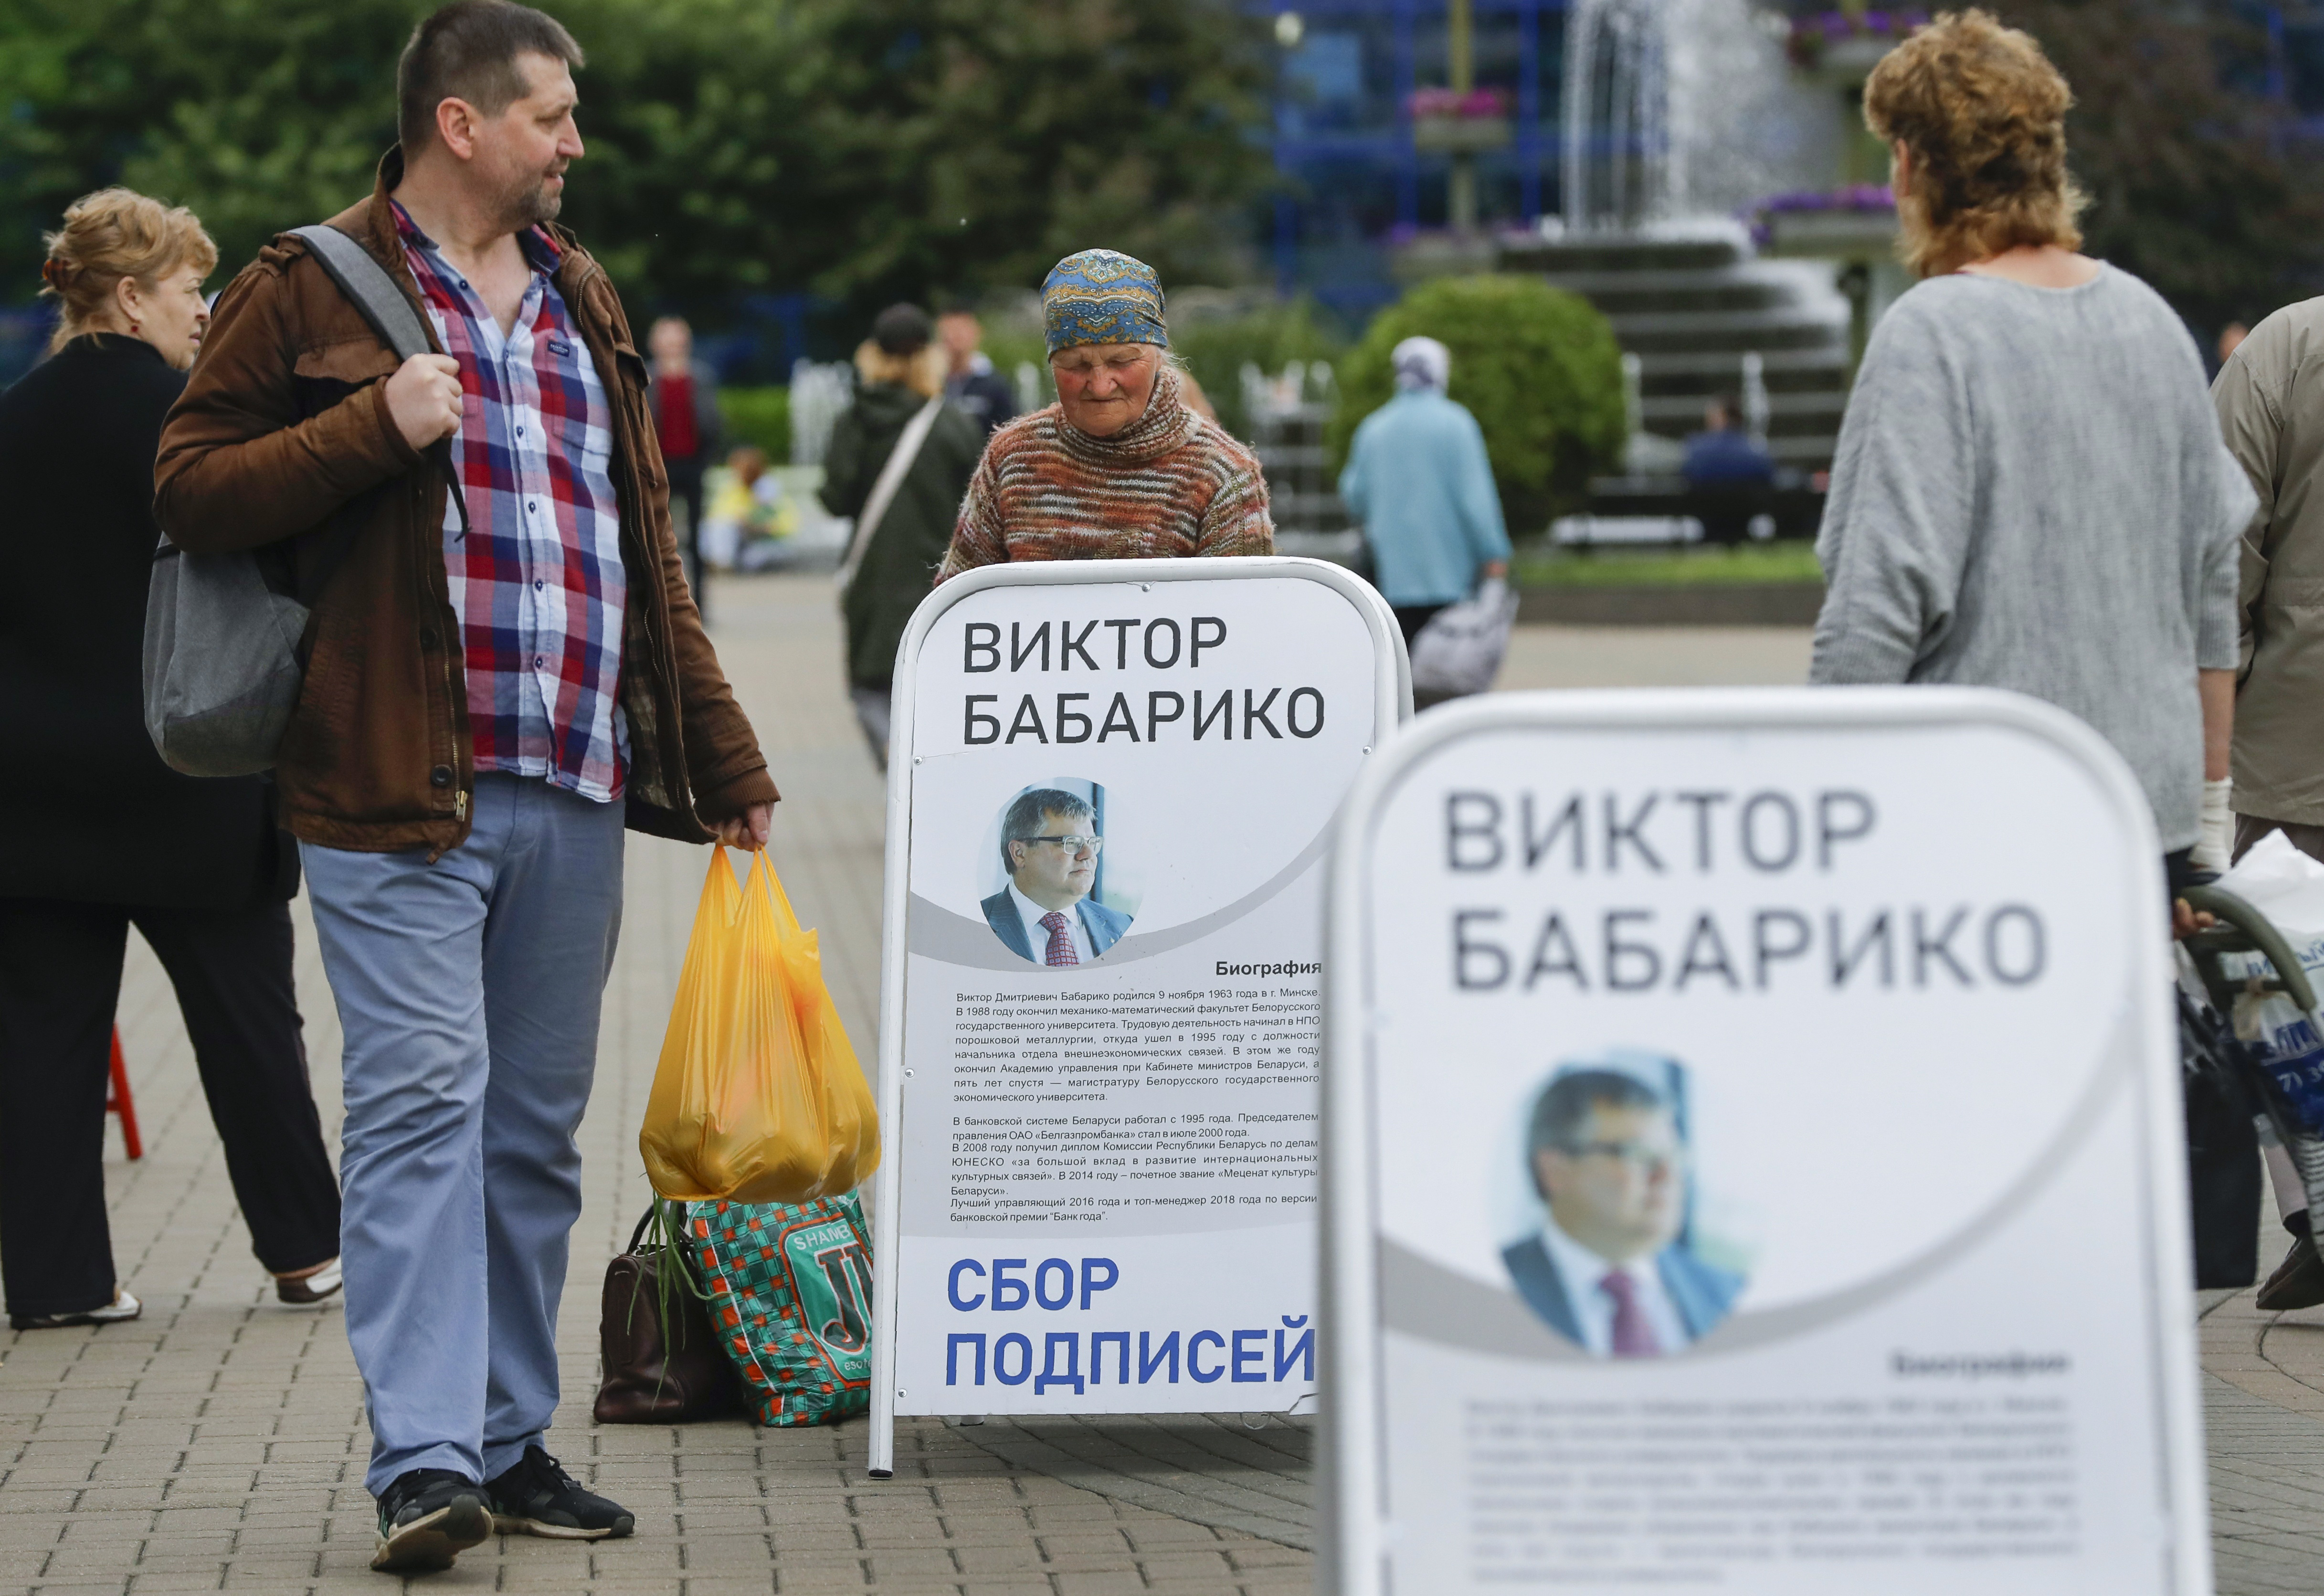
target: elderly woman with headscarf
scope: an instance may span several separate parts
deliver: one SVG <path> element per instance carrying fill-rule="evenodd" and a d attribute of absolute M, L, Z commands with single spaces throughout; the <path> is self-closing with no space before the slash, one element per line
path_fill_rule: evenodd
<path fill-rule="evenodd" d="M 1362 523 L 1373 558 L 1375 583 L 1394 610 L 1408 646 L 1438 611 L 1468 596 L 1481 577 L 1505 577 L 1511 549 L 1480 428 L 1468 409 L 1446 396 L 1451 355 L 1442 342 L 1416 336 L 1401 341 L 1391 353 L 1397 393 L 1358 426 L 1338 489 L 1351 516 Z"/>
<path fill-rule="evenodd" d="M 1059 402 L 1019 418 L 994 433 L 970 483 L 938 582 L 976 567 L 1012 560 L 1264 555 L 1274 549 L 1266 485 L 1256 457 L 1186 403 L 1184 381 L 1169 360 L 1164 296 L 1152 268 L 1115 252 L 1091 249 L 1067 257 L 1048 273 L 1043 291 L 1047 350 Z"/>

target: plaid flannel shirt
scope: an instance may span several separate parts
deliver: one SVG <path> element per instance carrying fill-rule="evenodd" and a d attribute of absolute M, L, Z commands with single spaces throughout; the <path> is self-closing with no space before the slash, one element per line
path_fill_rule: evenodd
<path fill-rule="evenodd" d="M 506 337 L 480 296 L 397 204 L 393 210 L 409 261 L 442 349 L 458 363 L 465 414 L 451 444 L 469 515 L 464 538 L 456 507 L 447 503 L 445 566 L 463 645 L 475 769 L 536 778 L 600 802 L 621 796 L 627 756 L 627 727 L 617 699 L 627 579 L 619 545 L 619 507 L 611 477 L 612 420 L 602 380 L 551 280 L 561 254 L 545 230 L 530 228 L 518 237 L 534 273 Z"/>

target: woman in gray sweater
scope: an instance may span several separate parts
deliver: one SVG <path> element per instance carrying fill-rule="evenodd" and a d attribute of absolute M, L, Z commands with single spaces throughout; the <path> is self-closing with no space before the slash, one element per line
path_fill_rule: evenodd
<path fill-rule="evenodd" d="M 1923 280 L 1889 309 L 1871 338 L 1844 423 L 1819 547 L 1829 593 L 1816 629 L 1812 680 L 1821 684 L 1932 682 L 2008 687 L 2056 704 L 2090 724 L 2123 754 L 2144 787 L 2173 876 L 2189 862 L 2224 870 L 2231 834 L 2225 793 L 2237 647 L 2237 544 L 2256 500 L 2223 444 L 2191 337 L 2160 297 L 2136 278 L 2078 253 L 2080 195 L 2066 171 L 2063 121 L 2071 93 L 2033 39 L 1973 10 L 1938 19 L 1882 60 L 1865 88 L 1867 122 L 1890 145 L 1907 262 Z"/>

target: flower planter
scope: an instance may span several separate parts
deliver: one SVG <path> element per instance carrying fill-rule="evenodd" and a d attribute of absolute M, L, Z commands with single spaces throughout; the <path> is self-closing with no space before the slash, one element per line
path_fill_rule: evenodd
<path fill-rule="evenodd" d="M 1508 118 L 1498 116 L 1430 115 L 1416 117 L 1413 123 L 1415 147 L 1423 152 L 1447 153 L 1479 153 L 1506 149 L 1512 142 L 1512 126 Z"/>
<path fill-rule="evenodd" d="M 1765 218 L 1766 240 L 1765 253 L 1771 255 L 1832 259 L 1886 258 L 1893 253 L 1898 228 L 1895 211 L 1884 210 L 1772 213 Z"/>

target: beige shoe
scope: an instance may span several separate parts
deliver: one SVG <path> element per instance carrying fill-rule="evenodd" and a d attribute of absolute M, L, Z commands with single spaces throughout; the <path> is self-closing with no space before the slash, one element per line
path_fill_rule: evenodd
<path fill-rule="evenodd" d="M 80 1313 L 48 1315 L 10 1315 L 10 1322 L 13 1329 L 23 1330 L 105 1324 L 135 1320 L 142 1314 L 142 1304 L 130 1293 L 116 1287 L 116 1297 L 108 1305 Z"/>
<path fill-rule="evenodd" d="M 295 1277 L 275 1276 L 278 1298 L 283 1305 L 309 1305 L 320 1303 L 338 1294 L 344 1286 L 340 1259 L 335 1259 L 308 1274 Z"/>

